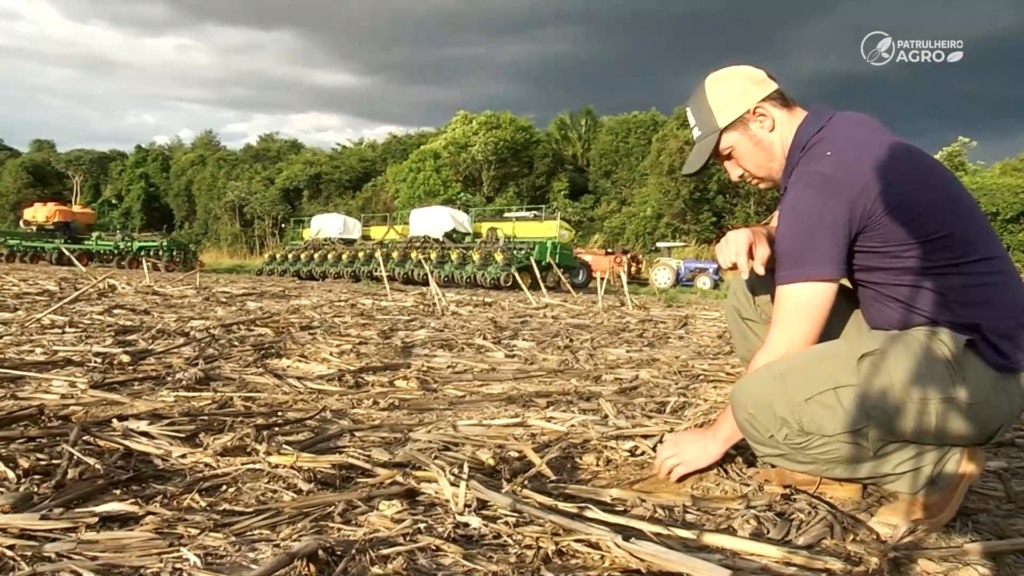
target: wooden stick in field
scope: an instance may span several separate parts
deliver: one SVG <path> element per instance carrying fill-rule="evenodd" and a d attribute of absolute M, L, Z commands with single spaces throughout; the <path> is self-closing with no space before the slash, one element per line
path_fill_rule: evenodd
<path fill-rule="evenodd" d="M 628 289 L 628 282 L 626 273 L 624 268 L 620 270 L 620 275 L 622 283 L 623 289 L 627 304 L 629 310 L 633 310 L 633 305 Z"/>
<path fill-rule="evenodd" d="M 378 263 L 380 267 L 380 271 L 383 282 L 385 286 L 386 292 L 389 300 L 393 300 L 388 281 L 386 268 L 383 259 L 381 251 L 378 248 L 375 253 Z"/>
<path fill-rule="evenodd" d="M 419 259 L 426 272 L 429 290 L 438 308 L 438 313 L 443 313 L 443 302 L 445 302 L 444 298 L 439 289 L 434 282 L 434 280 L 430 269 L 426 261 L 422 255 L 420 255 Z"/>
<path fill-rule="evenodd" d="M 549 296 L 546 290 L 545 283 L 541 274 L 538 266 L 534 258 L 531 255 L 530 260 L 531 264 L 537 279 L 538 279 L 542 293 L 545 299 Z"/>
<path fill-rule="evenodd" d="M 522 289 L 527 296 L 530 301 L 532 305 L 536 306 L 537 302 L 534 296 L 530 292 L 527 286 L 523 282 L 518 273 L 518 271 L 513 271 L 512 274 L 516 281 Z"/>
<path fill-rule="evenodd" d="M 87 285 L 82 288 L 41 313 L 31 318 L 21 326 L 26 327 L 33 325 L 58 309 L 78 298 L 87 291 L 95 286 L 114 273 L 110 272 L 100 277 L 95 279 Z"/>
<path fill-rule="evenodd" d="M 88 275 L 88 272 L 82 264 L 75 259 L 69 251 L 62 245 L 58 245 L 61 251 L 73 262 L 76 267 L 84 273 Z"/>
<path fill-rule="evenodd" d="M 567 279 L 562 273 L 553 260 L 549 254 L 547 260 L 548 262 L 561 280 L 564 286 L 567 287 L 574 297 L 578 298 L 580 296 L 575 291 L 572 286 Z"/>

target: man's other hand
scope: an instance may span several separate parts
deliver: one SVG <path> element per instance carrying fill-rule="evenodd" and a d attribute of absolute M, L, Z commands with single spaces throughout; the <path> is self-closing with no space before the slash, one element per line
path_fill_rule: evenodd
<path fill-rule="evenodd" d="M 729 231 L 715 247 L 715 259 L 724 270 L 736 269 L 740 272 L 743 279 L 747 279 L 751 270 L 760 275 L 764 276 L 771 253 L 771 236 L 768 228 L 762 226 L 737 229 Z"/>

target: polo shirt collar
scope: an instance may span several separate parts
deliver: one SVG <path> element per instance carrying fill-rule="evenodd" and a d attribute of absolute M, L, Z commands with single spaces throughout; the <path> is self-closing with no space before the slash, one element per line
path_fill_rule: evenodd
<path fill-rule="evenodd" d="M 820 132 L 828 123 L 835 113 L 832 109 L 820 106 L 816 106 L 808 108 L 808 113 L 797 129 L 788 152 L 780 187 L 781 194 L 785 192 L 789 180 L 812 138 Z"/>

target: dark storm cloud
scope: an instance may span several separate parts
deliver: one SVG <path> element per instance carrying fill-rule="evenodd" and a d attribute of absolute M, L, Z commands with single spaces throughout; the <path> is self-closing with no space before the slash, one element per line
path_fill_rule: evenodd
<path fill-rule="evenodd" d="M 996 142 L 1012 143 L 1024 129 L 1018 83 L 1011 80 L 1022 68 L 1024 2 L 1005 0 L 823 2 L 819 1 L 761 2 L 742 0 L 712 6 L 680 1 L 628 0 L 306 0 L 291 2 L 264 0 L 59 0 L 56 4 L 69 18 L 97 19 L 150 34 L 179 33 L 218 26 L 290 33 L 305 42 L 306 49 L 289 54 L 292 66 L 344 70 L 367 80 L 352 86 L 300 85 L 275 76 L 270 63 L 264 73 L 235 74 L 229 67 L 203 74 L 188 99 L 251 112 L 288 113 L 309 110 L 331 111 L 380 123 L 418 126 L 442 124 L 456 109 L 510 109 L 543 123 L 560 110 L 592 103 L 602 114 L 655 107 L 667 112 L 682 103 L 704 72 L 727 63 L 748 62 L 768 68 L 801 101 L 861 109 L 877 115 L 898 132 L 933 150 L 962 134 L 981 140 L 979 151 L 989 157 L 1017 153 L 1017 149 L 998 149 Z M 866 33 L 882 29 L 897 38 L 964 40 L 964 59 L 956 64 L 896 64 L 874 68 L 860 58 L 860 42 Z"/>
<path fill-rule="evenodd" d="M 181 0 L 164 4 L 177 12 L 163 26 L 159 21 L 134 17 L 124 0 L 89 2 L 92 17 L 106 18 L 119 25 L 147 25 L 151 33 L 182 28 L 191 22 L 296 32 L 316 49 L 307 56 L 318 61 L 332 57 L 335 65 L 373 79 L 372 85 L 344 91 L 307 91 L 298 94 L 289 86 L 269 86 L 234 105 L 260 107 L 289 100 L 298 105 L 317 107 L 332 103 L 360 117 L 403 124 L 440 123 L 457 108 L 507 108 L 545 118 L 562 109 L 592 102 L 604 111 L 674 105 L 696 80 L 692 70 L 702 68 L 702 61 L 693 54 L 720 52 L 721 48 L 708 44 L 706 32 L 724 24 L 722 13 L 680 3 L 646 4 L 597 0 L 525 1 L 474 0 L 462 2 L 390 0 L 347 2 L 308 0 L 291 9 L 278 2 L 247 1 L 242 11 L 236 3 Z M 749 53 L 784 30 L 754 39 L 739 22 L 730 25 L 730 51 L 738 56 Z M 813 18 L 818 2 L 805 2 L 790 23 L 796 25 Z M 751 20 L 767 18 L 772 11 L 753 3 L 753 10 L 742 15 Z M 75 0 L 71 7 L 86 8 L 84 0 Z"/>

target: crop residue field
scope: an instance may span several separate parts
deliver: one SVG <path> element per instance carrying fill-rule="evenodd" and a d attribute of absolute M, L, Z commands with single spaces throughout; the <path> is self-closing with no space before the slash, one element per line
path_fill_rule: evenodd
<path fill-rule="evenodd" d="M 611 287 L 598 308 L 597 295 L 536 294 L 533 304 L 522 291 L 445 290 L 441 299 L 422 288 L 375 285 L 218 275 L 147 274 L 137 271 L 8 265 L 0 269 L 0 391 L 0 573 L 7 574 L 487 574 L 678 573 L 703 575 L 868 573 L 887 563 L 893 574 L 1019 573 L 1018 542 L 981 545 L 990 557 L 972 560 L 969 541 L 1010 539 L 1024 535 L 1013 471 L 1021 469 L 1017 432 L 992 451 L 988 470 L 947 532 L 890 551 L 863 525 L 879 498 L 848 504 L 823 496 L 758 484 L 749 477 L 757 463 L 742 445 L 714 470 L 672 486 L 647 479 L 656 441 L 678 427 L 707 423 L 717 414 L 742 368 L 732 355 L 720 301 L 698 299 L 669 306 L 647 297 L 628 306 Z"/>

